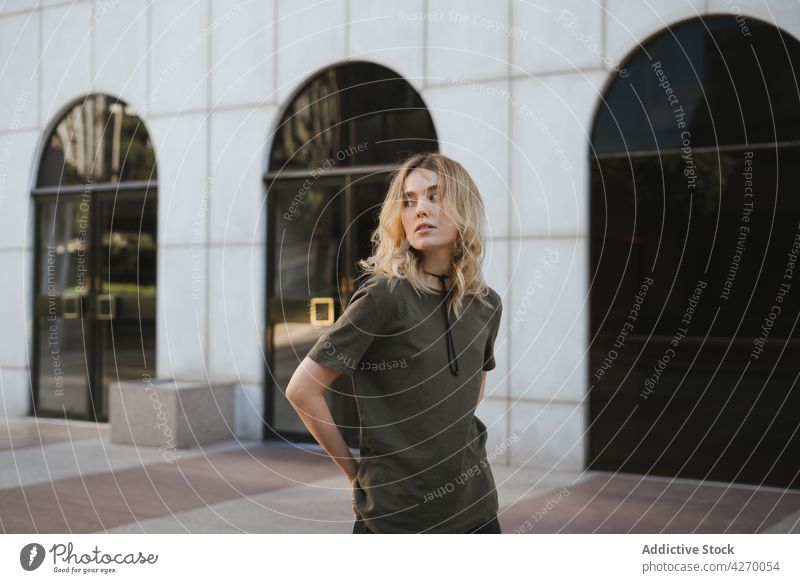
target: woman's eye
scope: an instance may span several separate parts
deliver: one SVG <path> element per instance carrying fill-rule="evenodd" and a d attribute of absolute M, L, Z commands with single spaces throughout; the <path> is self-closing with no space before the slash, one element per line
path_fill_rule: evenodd
<path fill-rule="evenodd" d="M 409 207 L 412 202 L 412 201 L 408 199 L 407 199 L 403 201 L 403 206 L 407 207 L 408 205 Z"/>

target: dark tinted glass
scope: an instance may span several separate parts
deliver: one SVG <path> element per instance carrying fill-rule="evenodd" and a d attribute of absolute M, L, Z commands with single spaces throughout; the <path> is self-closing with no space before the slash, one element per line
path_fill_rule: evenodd
<path fill-rule="evenodd" d="M 800 105 L 797 84 L 800 77 L 800 44 L 789 35 L 766 23 L 750 18 L 746 20 L 748 30 L 744 31 L 734 16 L 709 16 L 680 24 L 646 42 L 623 66 L 629 75 L 615 79 L 601 104 L 592 136 L 592 144 L 596 154 L 603 154 L 677 148 L 684 145 L 682 138 L 688 137 L 692 147 L 800 140 Z"/>
<path fill-rule="evenodd" d="M 436 139 L 432 120 L 421 98 L 411 85 L 392 71 L 384 67 L 368 63 L 352 63 L 327 70 L 307 83 L 289 106 L 276 132 L 270 159 L 270 171 L 291 170 L 310 170 L 378 164 L 395 164 L 417 152 L 436 149 Z"/>
<path fill-rule="evenodd" d="M 800 316 L 800 294 L 795 293 L 800 247 L 800 202 L 795 192 L 800 173 L 797 71 L 800 61 L 800 43 L 777 29 L 748 17 L 749 37 L 734 17 L 718 16 L 694 20 L 661 32 L 624 64 L 629 76 L 617 78 L 608 90 L 591 135 L 598 157 L 591 157 L 591 258 L 590 469 L 597 469 L 796 488 L 800 479 L 796 461 L 800 456 L 800 395 L 796 364 L 800 356 L 796 325 Z"/>
<path fill-rule="evenodd" d="M 797 364 L 800 354 L 796 328 L 800 314 L 800 294 L 795 293 L 800 236 L 800 203 L 794 188 L 800 179 L 800 147 L 695 153 L 695 162 L 701 170 L 694 196 L 688 196 L 681 153 L 594 160 L 592 212 L 591 409 L 592 420 L 590 455 L 593 468 L 787 487 L 798 487 L 800 387 L 797 383 Z"/>

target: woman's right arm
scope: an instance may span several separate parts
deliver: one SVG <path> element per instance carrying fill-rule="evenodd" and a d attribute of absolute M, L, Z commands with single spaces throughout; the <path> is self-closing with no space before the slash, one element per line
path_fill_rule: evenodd
<path fill-rule="evenodd" d="M 342 372 L 322 365 L 306 356 L 292 375 L 286 390 L 286 397 L 298 414 L 305 425 L 316 440 L 330 456 L 351 482 L 356 476 L 358 469 L 358 460 L 353 457 L 332 417 L 325 398 L 325 393 L 332 383 Z"/>

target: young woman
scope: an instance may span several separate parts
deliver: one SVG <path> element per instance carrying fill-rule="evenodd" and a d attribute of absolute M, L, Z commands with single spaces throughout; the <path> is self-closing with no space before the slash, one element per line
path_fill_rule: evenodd
<path fill-rule="evenodd" d="M 374 255 L 360 262 L 367 278 L 355 292 L 345 312 L 317 341 L 291 378 L 285 394 L 309 430 L 349 479 L 353 490 L 354 533 L 499 533 L 497 492 L 486 454 L 486 426 L 473 414 L 484 392 L 486 372 L 495 368 L 494 345 L 503 309 L 500 296 L 485 284 L 481 271 L 484 206 L 477 187 L 460 163 L 437 153 L 422 153 L 407 159 L 394 175 L 380 213 L 378 227 L 372 236 Z M 332 418 L 323 395 L 338 374 L 353 377 L 360 420 L 360 460 L 353 458 Z"/>

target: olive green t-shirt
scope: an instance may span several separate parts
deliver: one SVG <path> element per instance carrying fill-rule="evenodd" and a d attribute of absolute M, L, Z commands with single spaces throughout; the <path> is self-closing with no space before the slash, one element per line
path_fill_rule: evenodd
<path fill-rule="evenodd" d="M 465 296 L 462 314 L 457 318 L 450 312 L 451 331 L 460 373 L 455 377 L 450 371 L 442 299 L 438 291 L 420 291 L 420 296 L 405 279 L 370 276 L 355 292 L 345 311 L 331 327 L 325 329 L 307 356 L 315 361 L 352 377 L 360 421 L 360 468 L 352 484 L 358 512 L 370 530 L 379 533 L 461 533 L 488 520 L 498 512 L 497 494 L 485 447 L 487 437 L 486 426 L 474 415 L 481 385 L 481 371 L 495 368 L 494 346 L 502 311 L 501 297 L 490 287 L 487 306 L 473 296 Z"/>

